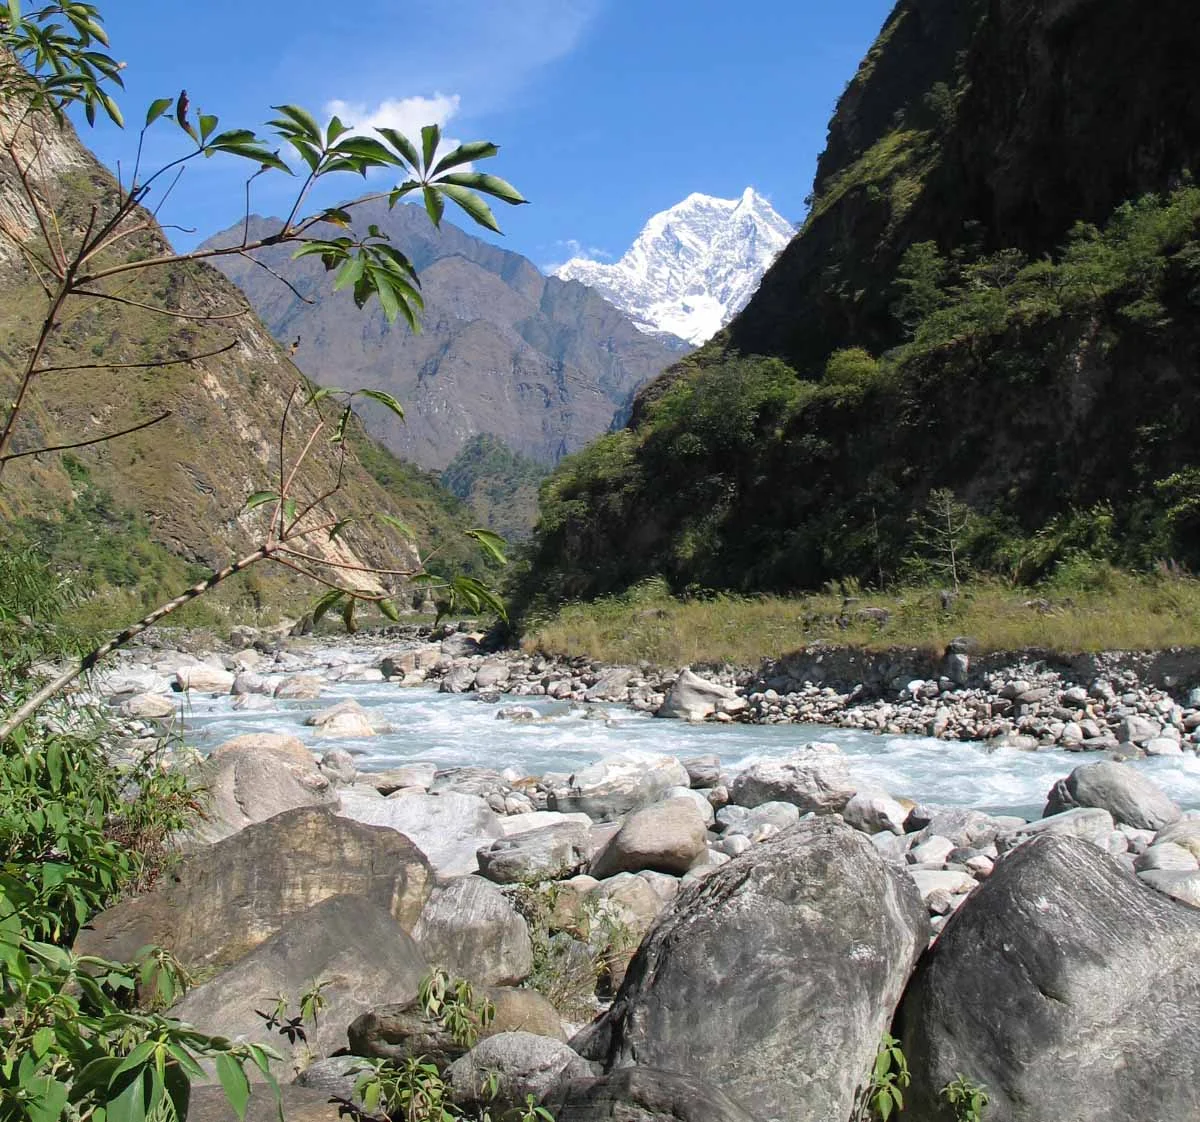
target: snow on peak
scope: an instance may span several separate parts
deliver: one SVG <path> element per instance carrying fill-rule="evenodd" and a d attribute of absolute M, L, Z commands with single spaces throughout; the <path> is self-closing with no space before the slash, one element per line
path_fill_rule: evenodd
<path fill-rule="evenodd" d="M 553 272 L 562 280 L 575 280 L 593 288 L 628 314 L 642 331 L 652 334 L 669 333 L 697 345 L 708 339 L 746 305 L 766 270 L 794 235 L 794 227 L 782 217 L 750 186 L 736 199 L 720 199 L 697 192 L 650 218 L 627 253 L 616 263 L 607 264 L 575 257 Z"/>

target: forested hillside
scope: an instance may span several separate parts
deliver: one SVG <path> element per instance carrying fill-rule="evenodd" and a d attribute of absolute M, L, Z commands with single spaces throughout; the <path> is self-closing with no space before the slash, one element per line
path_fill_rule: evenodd
<path fill-rule="evenodd" d="M 912 574 L 929 561 L 930 525 L 948 512 L 964 565 L 1030 579 L 1081 557 L 1132 565 L 1200 562 L 1200 193 L 1190 178 L 1200 159 L 1200 88 L 1193 79 L 1200 28 L 1189 5 L 1172 1 L 1144 11 L 1114 0 L 1043 3 L 1032 0 L 901 0 L 837 105 L 804 228 L 765 278 L 757 296 L 723 334 L 640 392 L 629 425 L 564 462 L 544 488 L 529 594 L 591 597 L 661 573 L 676 587 L 793 590 L 848 576 L 878 585 Z"/>

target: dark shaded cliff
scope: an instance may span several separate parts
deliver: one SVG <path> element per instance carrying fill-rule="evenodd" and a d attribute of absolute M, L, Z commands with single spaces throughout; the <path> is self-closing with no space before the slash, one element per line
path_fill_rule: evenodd
<path fill-rule="evenodd" d="M 1200 563 L 1200 193 L 1188 187 L 1200 161 L 1200 92 L 1192 62 L 1200 53 L 1200 20 L 1181 1 L 1136 7 L 1120 0 L 901 0 L 838 104 L 804 228 L 768 273 L 751 304 L 719 337 L 639 393 L 628 427 L 563 464 L 545 487 L 529 592 L 593 596 L 660 572 L 676 586 L 795 589 L 842 577 L 891 581 L 917 553 L 910 517 L 938 487 L 970 505 L 970 543 L 979 565 L 1035 576 L 1075 549 L 1138 566 L 1165 558 Z"/>

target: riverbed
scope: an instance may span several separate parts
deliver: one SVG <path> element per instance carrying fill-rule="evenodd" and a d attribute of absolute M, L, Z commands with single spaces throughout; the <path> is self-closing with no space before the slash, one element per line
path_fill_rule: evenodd
<path fill-rule="evenodd" d="M 522 774 L 571 773 L 604 756 L 628 752 L 674 755 L 682 759 L 714 752 L 730 774 L 764 758 L 781 757 L 813 739 L 838 743 L 860 788 L 877 788 L 922 802 L 973 807 L 993 812 L 1038 817 L 1052 783 L 1095 755 L 1053 750 L 990 749 L 983 744 L 912 736 L 886 736 L 816 725 L 691 724 L 655 718 L 614 705 L 580 707 L 545 699 L 508 696 L 498 703 L 481 700 L 478 695 L 441 693 L 430 687 L 402 687 L 390 682 L 330 682 L 317 701 L 277 701 L 269 711 L 236 711 L 231 696 L 193 698 L 185 710 L 187 741 L 204 752 L 235 736 L 257 732 L 294 734 L 319 752 L 336 747 L 351 751 L 362 771 L 376 771 L 415 761 L 433 762 L 440 768 L 471 766 L 516 770 Z M 1183 807 L 1200 807 L 1200 758 L 1190 755 L 1141 759 L 1130 764 L 1149 774 Z M 354 699 L 367 710 L 374 725 L 385 730 L 370 738 L 322 740 L 304 718 L 345 699 Z M 517 704 L 535 709 L 539 719 L 526 721 L 498 720 L 498 711 Z M 314 665 L 346 658 L 332 652 L 314 652 Z M 371 655 L 356 650 L 354 662 L 365 662 Z"/>

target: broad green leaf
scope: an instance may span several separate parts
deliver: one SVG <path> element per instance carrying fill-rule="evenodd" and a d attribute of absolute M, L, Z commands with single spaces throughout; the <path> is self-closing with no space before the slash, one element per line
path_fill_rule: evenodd
<path fill-rule="evenodd" d="M 122 113 L 113 98 L 103 90 L 97 90 L 96 94 L 110 120 L 119 127 L 124 127 L 124 121 Z"/>
<path fill-rule="evenodd" d="M 19 0 L 8 0 L 7 7 L 9 19 L 10 29 L 15 28 L 22 22 L 21 9 Z"/>
<path fill-rule="evenodd" d="M 148 127 L 168 110 L 170 109 L 172 102 L 172 98 L 160 98 L 152 102 L 147 111 L 145 124 Z"/>
<path fill-rule="evenodd" d="M 440 129 L 437 124 L 424 126 L 421 130 L 423 157 L 423 167 L 427 176 L 440 141 Z"/>
<path fill-rule="evenodd" d="M 343 123 L 338 116 L 334 115 L 330 120 L 326 128 L 326 144 L 331 145 L 349 130 Z"/>
<path fill-rule="evenodd" d="M 485 202 L 470 190 L 464 187 L 439 181 L 435 186 L 437 190 L 451 199 L 478 224 L 498 233 L 502 232 L 490 209 Z"/>
<path fill-rule="evenodd" d="M 334 279 L 332 290 L 336 291 L 355 285 L 362 276 L 365 268 L 365 259 L 359 255 L 347 259 L 339 269 Z"/>
<path fill-rule="evenodd" d="M 252 494 L 247 500 L 243 509 L 248 512 L 256 508 L 269 502 L 276 501 L 279 497 L 277 493 L 270 491 L 260 491 Z"/>
<path fill-rule="evenodd" d="M 394 602 L 390 599 L 383 599 L 378 602 L 378 606 L 383 615 L 392 622 L 399 622 L 400 618 L 399 612 Z"/>
<path fill-rule="evenodd" d="M 353 634 L 357 631 L 357 625 L 354 616 L 355 609 L 357 602 L 356 597 L 350 596 L 347 600 L 342 609 L 342 617 L 343 623 L 348 633 Z"/>
<path fill-rule="evenodd" d="M 201 142 L 204 143 L 212 134 L 218 123 L 218 119 L 215 115 L 209 114 L 200 114 L 198 118 L 200 130 Z"/>
<path fill-rule="evenodd" d="M 351 405 L 347 404 L 341 413 L 337 427 L 331 441 L 334 444 L 340 444 L 344 442 L 347 430 L 352 413 Z"/>
<path fill-rule="evenodd" d="M 285 138 L 297 152 L 305 163 L 309 166 L 310 170 L 315 172 L 320 162 L 321 158 L 319 151 L 301 138 L 284 133 Z"/>
<path fill-rule="evenodd" d="M 349 229 L 352 224 L 352 217 L 348 211 L 342 208 L 329 208 L 322 212 L 320 217 L 322 221 L 329 223 L 343 229 Z"/>
<path fill-rule="evenodd" d="M 408 179 L 396 187 L 390 192 L 388 200 L 389 209 L 394 208 L 398 201 L 405 196 L 417 190 L 422 189 L 421 183 L 412 179 Z"/>
<path fill-rule="evenodd" d="M 142 1068 L 121 1092 L 106 1103 L 106 1122 L 145 1122 L 146 1115 L 147 1083 L 148 1070 Z"/>
<path fill-rule="evenodd" d="M 27 1095 L 25 1118 L 30 1122 L 59 1122 L 63 1118 L 69 1095 L 69 1090 L 67 1085 L 50 1076 L 36 1076 L 23 1082 L 23 1089 Z"/>
<path fill-rule="evenodd" d="M 340 537 L 347 526 L 357 521 L 352 517 L 339 520 L 329 529 L 329 540 L 332 541 L 336 540 Z"/>
<path fill-rule="evenodd" d="M 394 529 L 406 538 L 410 540 L 415 540 L 415 535 L 412 529 L 405 523 L 391 514 L 384 512 L 375 512 L 375 519 Z"/>
<path fill-rule="evenodd" d="M 250 1095 L 250 1089 L 248 1079 L 240 1063 L 228 1054 L 221 1054 L 216 1057 L 216 1068 L 218 1077 L 227 1100 L 240 1121 L 243 1122 Z"/>
<path fill-rule="evenodd" d="M 352 135 L 341 140 L 332 151 L 338 154 L 346 154 L 364 158 L 383 166 L 394 165 L 398 162 L 396 158 L 381 141 L 371 137 L 356 135 Z"/>
<path fill-rule="evenodd" d="M 327 592 L 321 596 L 313 608 L 312 615 L 314 625 L 319 622 L 324 615 L 340 601 L 346 594 L 343 590 L 335 589 Z"/>
<path fill-rule="evenodd" d="M 401 419 L 405 419 L 404 411 L 399 402 L 391 395 L 383 391 L 375 389 L 364 389 L 357 392 L 363 396 L 378 402 L 383 405 Z"/>
<path fill-rule="evenodd" d="M 444 201 L 440 195 L 433 187 L 425 186 L 422 190 L 424 204 L 427 213 L 432 223 L 436 228 L 440 228 L 440 224 L 444 213 Z"/>
<path fill-rule="evenodd" d="M 376 130 L 414 170 L 419 170 L 420 163 L 417 151 L 412 142 L 403 134 L 394 129 L 386 127 L 381 127 Z"/>
<path fill-rule="evenodd" d="M 374 289 L 389 323 L 394 322 L 401 309 L 401 301 L 388 274 L 382 270 L 369 266 L 368 274 L 374 283 Z"/>
<path fill-rule="evenodd" d="M 278 105 L 271 108 L 284 115 L 287 120 L 283 124 L 289 123 L 302 135 L 320 149 L 322 142 L 322 132 L 312 115 L 300 107 L 292 105 Z"/>
<path fill-rule="evenodd" d="M 460 186 L 479 191 L 514 205 L 529 203 L 512 185 L 497 176 L 474 172 L 464 172 L 446 175 L 438 182 Z"/>
<path fill-rule="evenodd" d="M 282 505 L 282 512 L 285 525 L 290 526 L 295 520 L 297 512 L 297 503 L 295 499 L 290 497 L 285 499 Z"/>
<path fill-rule="evenodd" d="M 481 528 L 473 528 L 464 532 L 470 537 L 478 542 L 487 556 L 491 558 L 501 565 L 507 564 L 507 559 L 504 551 L 506 543 L 505 539 L 494 532 Z"/>
<path fill-rule="evenodd" d="M 496 155 L 499 150 L 494 143 L 483 141 L 466 142 L 456 148 L 439 161 L 432 174 L 436 176 L 449 169 L 478 159 L 488 158 Z"/>

